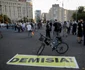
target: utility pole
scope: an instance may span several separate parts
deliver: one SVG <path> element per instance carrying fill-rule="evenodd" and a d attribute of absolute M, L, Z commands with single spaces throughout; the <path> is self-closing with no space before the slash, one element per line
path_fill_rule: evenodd
<path fill-rule="evenodd" d="M 78 11 L 76 8 L 76 20 L 77 22 L 77 17 Z"/>
<path fill-rule="evenodd" d="M 76 13 L 76 22 L 78 19 L 78 14 L 77 16 L 78 12 L 78 3 L 77 1 Z"/>
<path fill-rule="evenodd" d="M 62 4 L 61 13 L 61 21 L 64 22 L 64 7 L 63 9 L 64 5 L 64 2 L 63 4 L 64 0 L 61 1 L 63 2 L 59 2 Z M 57 2 L 59 1 L 57 0 L 56 0 Z"/>
<path fill-rule="evenodd" d="M 64 7 L 63 9 L 64 5 L 63 0 L 62 2 L 62 22 L 64 22 Z"/>

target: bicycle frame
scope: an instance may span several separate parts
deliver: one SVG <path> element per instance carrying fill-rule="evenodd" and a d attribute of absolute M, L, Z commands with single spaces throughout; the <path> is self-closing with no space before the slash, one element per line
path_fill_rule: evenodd
<path fill-rule="evenodd" d="M 40 33 L 40 38 L 42 38 L 41 42 L 42 40 L 42 44 L 49 46 L 49 44 L 52 48 L 52 44 L 54 47 L 53 40 L 54 39 L 51 39 L 47 37 L 46 37 Z M 56 45 L 57 44 L 58 44 L 62 42 L 62 41 L 61 37 L 56 37 L 55 41 L 56 39 L 57 41 Z"/>
<path fill-rule="evenodd" d="M 53 41 L 54 40 L 47 37 L 43 36 L 45 35 L 39 34 L 41 35 L 39 40 L 42 41 L 41 45 L 38 50 L 37 53 L 39 55 L 42 53 L 45 47 L 45 45 L 49 46 L 49 44 L 52 49 L 52 52 L 54 50 L 61 54 L 65 53 L 66 51 L 67 53 L 68 48 L 69 48 L 67 43 L 66 45 L 66 43 L 62 41 L 61 37 L 55 37 L 57 38 Z M 65 47 L 65 50 L 63 52 L 63 48 Z M 63 45 L 65 46 L 62 46 Z M 62 51 L 61 52 L 61 50 L 62 50 Z"/>

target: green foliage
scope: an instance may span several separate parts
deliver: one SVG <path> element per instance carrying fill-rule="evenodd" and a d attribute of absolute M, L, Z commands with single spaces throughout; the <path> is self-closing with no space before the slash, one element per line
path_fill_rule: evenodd
<path fill-rule="evenodd" d="M 75 21 L 76 20 L 77 14 L 78 13 L 73 13 L 72 17 Z"/>
<path fill-rule="evenodd" d="M 85 20 L 85 13 L 84 8 L 85 7 L 81 6 L 77 9 L 79 10 L 75 10 L 77 11 L 73 13 L 72 17 L 74 20 L 78 20 L 81 19 Z"/>
<path fill-rule="evenodd" d="M 29 19 L 30 22 L 34 22 L 34 20 L 33 19 Z"/>
<path fill-rule="evenodd" d="M 20 22 L 34 22 L 34 20 L 33 19 L 29 19 L 26 17 L 23 18 L 17 21 Z"/>
<path fill-rule="evenodd" d="M 84 8 L 85 7 L 81 6 L 79 7 L 78 8 L 78 13 L 83 13 L 84 12 Z"/>
<path fill-rule="evenodd" d="M 85 13 L 83 12 L 84 13 L 79 13 L 78 15 L 78 19 L 82 19 L 85 20 Z"/>
<path fill-rule="evenodd" d="M 5 23 L 10 23 L 11 22 L 10 18 L 6 15 L 1 14 L 0 17 L 0 22 Z"/>

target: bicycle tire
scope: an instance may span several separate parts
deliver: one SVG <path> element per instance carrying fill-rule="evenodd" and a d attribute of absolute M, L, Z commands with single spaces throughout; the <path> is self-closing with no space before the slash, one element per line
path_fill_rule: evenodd
<path fill-rule="evenodd" d="M 62 42 L 58 44 L 55 48 L 55 49 L 59 54 L 63 54 L 67 52 L 69 48 L 68 44 L 64 42 Z M 65 50 L 63 49 L 66 48 Z M 63 52 L 63 50 L 64 50 L 64 51 Z"/>
<path fill-rule="evenodd" d="M 43 45 L 42 43 L 37 52 L 37 55 L 41 55 L 41 54 L 43 51 L 45 47 L 44 43 Z"/>

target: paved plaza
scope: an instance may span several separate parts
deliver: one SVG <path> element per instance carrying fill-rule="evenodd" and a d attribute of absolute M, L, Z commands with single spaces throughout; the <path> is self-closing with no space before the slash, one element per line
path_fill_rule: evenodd
<path fill-rule="evenodd" d="M 35 34 L 32 38 L 28 38 L 27 32 L 23 32 L 19 33 L 15 32 L 13 29 L 9 29 L 1 28 L 0 29 L 1 30 L 4 37 L 1 39 L 0 40 L 0 70 L 85 70 L 84 67 L 85 69 L 85 45 L 84 47 L 82 42 L 82 44 L 78 44 L 77 41 L 77 36 L 75 35 L 71 35 L 71 33 L 68 37 L 64 37 L 63 39 L 69 46 L 69 50 L 64 54 L 58 54 L 57 52 L 53 51 L 52 50 L 50 47 L 46 47 L 42 54 L 42 55 L 49 56 L 66 56 L 75 57 L 79 67 L 79 69 L 71 68 L 65 68 L 49 67 L 43 67 L 29 66 L 25 66 L 21 65 L 23 66 L 15 65 L 8 65 L 5 63 L 17 54 L 32 55 L 36 55 L 37 49 L 38 49 L 40 45 L 40 41 L 38 40 L 39 38 L 39 33 L 45 34 L 45 32 L 44 28 L 41 29 L 35 32 Z"/>

